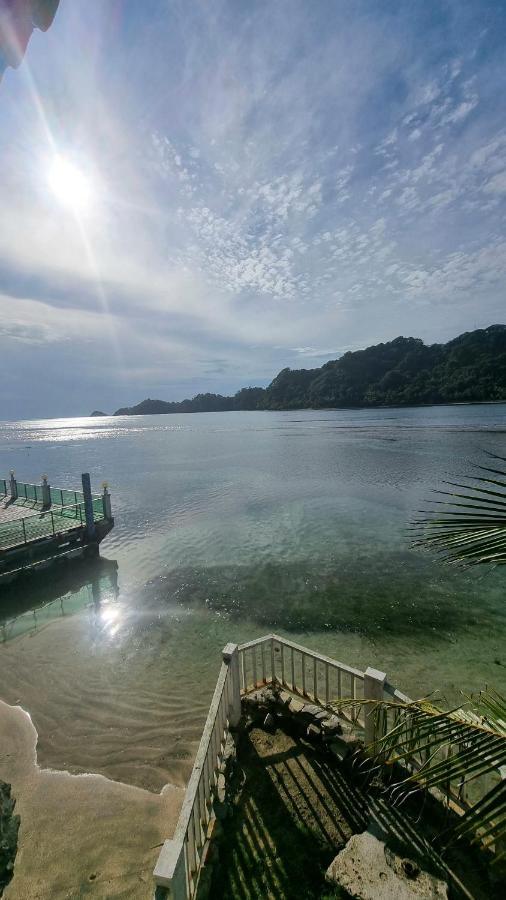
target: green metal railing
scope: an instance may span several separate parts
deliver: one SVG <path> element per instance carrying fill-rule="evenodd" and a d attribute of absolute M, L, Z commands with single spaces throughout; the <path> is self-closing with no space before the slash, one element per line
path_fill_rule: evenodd
<path fill-rule="evenodd" d="M 17 500 L 23 500 L 23 499 L 36 502 L 42 504 L 43 500 L 42 485 L 30 484 L 28 483 L 16 482 L 17 486 Z"/>
<path fill-rule="evenodd" d="M 51 504 L 59 506 L 73 505 L 84 502 L 84 496 L 82 492 L 50 487 L 50 492 Z"/>
<path fill-rule="evenodd" d="M 56 506 L 60 507 L 80 504 L 84 502 L 84 495 L 82 491 L 77 491 L 50 487 L 49 491 L 51 506 Z M 42 484 L 33 484 L 16 481 L 17 493 L 17 500 L 21 501 L 25 500 L 43 504 L 43 488 Z M 4 479 L 0 479 L 0 493 L 8 494 L 8 482 Z"/>
<path fill-rule="evenodd" d="M 84 502 L 84 495 L 82 491 L 77 491 L 50 487 L 49 493 L 51 505 L 60 506 L 75 505 Z M 16 481 L 17 494 L 17 498 L 20 502 L 24 500 L 42 504 L 43 502 L 43 488 L 42 484 L 33 484 Z M 0 496 L 7 496 L 10 492 L 9 482 L 5 479 L 0 479 Z"/>
<path fill-rule="evenodd" d="M 86 523 L 85 508 L 84 503 L 69 504 L 59 507 L 57 511 L 53 509 L 11 521 L 0 525 L 0 550 L 20 546 L 41 538 L 59 534 L 80 527 Z M 94 522 L 100 521 L 105 518 L 102 498 L 98 497 L 92 501 Z"/>
<path fill-rule="evenodd" d="M 101 496 L 93 498 L 92 503 L 94 521 L 98 521 L 103 518 L 105 518 L 104 501 Z"/>

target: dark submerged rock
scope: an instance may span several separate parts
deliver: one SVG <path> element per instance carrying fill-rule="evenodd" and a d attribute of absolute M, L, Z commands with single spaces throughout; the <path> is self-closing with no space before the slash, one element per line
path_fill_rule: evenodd
<path fill-rule="evenodd" d="M 14 814 L 15 801 L 11 796 L 11 786 L 0 780 L 0 895 L 12 878 L 17 848 L 18 833 L 20 821 L 20 817 Z"/>

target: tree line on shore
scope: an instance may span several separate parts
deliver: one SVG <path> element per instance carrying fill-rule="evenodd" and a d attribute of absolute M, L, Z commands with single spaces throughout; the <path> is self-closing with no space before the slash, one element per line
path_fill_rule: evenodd
<path fill-rule="evenodd" d="M 230 396 L 203 392 L 180 402 L 147 399 L 134 406 L 118 409 L 114 415 L 131 415 L 242 410 L 285 410 L 305 408 L 363 408 L 387 406 L 404 406 L 461 402 L 506 401 L 506 325 L 493 325 L 487 328 L 465 333 L 445 344 L 426 345 L 420 338 L 402 337 L 361 350 L 346 353 L 338 359 L 330 361 L 318 368 L 295 370 L 284 368 L 267 387 L 245 387 Z"/>

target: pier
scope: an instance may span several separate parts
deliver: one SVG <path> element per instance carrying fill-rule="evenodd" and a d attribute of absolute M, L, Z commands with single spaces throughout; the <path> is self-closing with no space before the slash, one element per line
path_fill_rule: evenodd
<path fill-rule="evenodd" d="M 96 555 L 100 543 L 114 526 L 110 495 L 106 482 L 103 487 L 103 493 L 99 495 L 92 494 L 89 474 L 85 473 L 81 476 L 82 490 L 73 490 L 52 487 L 44 474 L 40 484 L 32 484 L 18 481 L 12 471 L 8 479 L 0 479 L 0 583 L 10 580 L 23 571 L 43 567 L 57 559 L 77 555 Z"/>

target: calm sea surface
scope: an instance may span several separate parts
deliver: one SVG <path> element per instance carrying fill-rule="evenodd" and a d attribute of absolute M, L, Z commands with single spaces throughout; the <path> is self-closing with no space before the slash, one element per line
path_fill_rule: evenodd
<path fill-rule="evenodd" d="M 488 685 L 506 691 L 506 571 L 481 568 L 466 573 L 443 565 L 432 556 L 410 549 L 408 523 L 445 478 L 461 480 L 488 450 L 506 456 L 506 405 L 367 411 L 309 411 L 53 420 L 0 423 L 0 475 L 14 468 L 20 481 L 38 481 L 45 471 L 54 486 L 79 487 L 80 472 L 89 471 L 95 491 L 108 480 L 117 524 L 101 547 L 101 561 L 77 562 L 61 573 L 45 572 L 0 593 L 0 697 L 29 709 L 39 733 L 39 757 L 43 763 L 76 771 L 94 771 L 159 790 L 165 781 L 186 779 L 220 662 L 220 650 L 227 641 L 244 641 L 273 629 L 358 667 L 375 666 L 413 697 L 438 689 L 449 697 Z"/>

